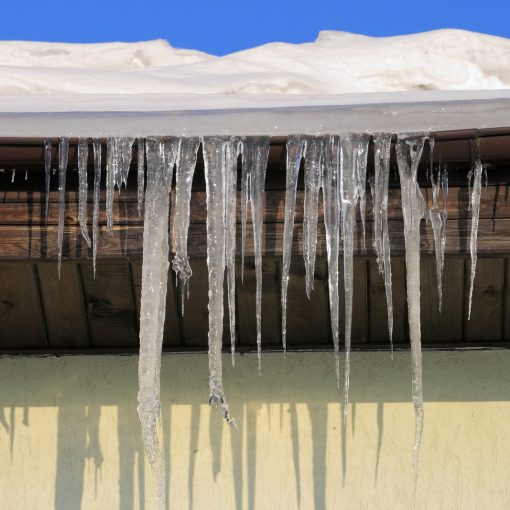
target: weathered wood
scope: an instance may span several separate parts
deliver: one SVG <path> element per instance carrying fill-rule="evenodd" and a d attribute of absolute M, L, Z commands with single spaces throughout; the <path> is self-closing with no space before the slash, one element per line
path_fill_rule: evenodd
<path fill-rule="evenodd" d="M 0 191 L 0 225 L 46 225 L 45 214 L 45 194 L 38 192 L 26 192 Z M 510 187 L 505 185 L 492 185 L 482 189 L 480 205 L 480 218 L 490 219 L 495 218 L 510 218 Z M 136 191 L 124 191 L 115 195 L 113 211 L 114 223 L 118 225 L 143 225 L 143 219 L 138 218 Z M 469 191 L 467 187 L 453 187 L 449 189 L 448 204 L 448 212 L 449 220 L 465 220 L 471 216 L 468 210 L 469 200 Z M 263 211 L 264 221 L 268 223 L 284 223 L 285 190 L 270 190 L 265 192 L 265 201 Z M 192 193 L 190 223 L 206 223 L 207 213 L 205 191 L 196 191 Z M 400 189 L 389 189 L 388 218 L 402 220 L 401 199 Z M 78 225 L 78 193 L 69 192 L 66 201 L 66 225 Z M 58 224 L 58 193 L 51 191 L 47 225 L 54 225 Z M 295 219 L 296 224 L 303 222 L 303 208 L 304 192 L 298 189 L 296 202 Z M 101 195 L 99 224 L 106 225 L 106 216 L 104 194 Z M 366 217 L 367 221 L 373 220 L 372 198 L 368 192 Z M 429 207 L 432 203 L 432 193 L 430 187 L 421 190 Z M 237 220 L 241 221 L 240 204 L 241 197 L 239 192 L 237 203 Z M 92 216 L 92 202 L 89 194 L 88 210 L 89 224 Z M 319 220 L 323 219 L 322 200 L 319 205 Z M 175 197 L 175 191 L 172 191 L 172 204 Z M 248 215 L 248 222 L 251 222 L 251 215 Z"/>
<path fill-rule="evenodd" d="M 61 274 L 61 279 L 58 278 L 57 266 L 53 263 L 38 263 L 37 269 L 49 343 L 50 347 L 84 348 L 90 346 L 87 317 L 84 312 L 85 306 L 79 265 L 70 261 L 62 263 Z"/>
<path fill-rule="evenodd" d="M 241 265 L 236 265 L 236 288 L 237 300 L 236 307 L 237 337 L 239 345 L 251 345 L 256 344 L 256 309 L 255 305 L 256 281 L 254 261 L 251 257 L 245 260 L 244 276 L 243 281 L 241 279 Z M 280 307 L 278 290 L 279 286 L 279 280 L 278 261 L 273 258 L 264 258 L 263 262 L 262 301 L 262 344 L 266 342 L 275 344 L 281 339 L 280 328 Z M 228 308 L 225 308 L 225 317 L 228 318 Z M 231 342 L 228 334 L 225 342 Z M 226 329 L 228 333 L 228 320 Z"/>
<path fill-rule="evenodd" d="M 503 332 L 503 298 L 505 278 L 504 258 L 487 259 L 479 258 L 477 264 L 476 275 L 474 284 L 473 297 L 470 320 L 467 320 L 471 262 L 466 258 L 465 274 L 464 339 L 468 341 L 475 341 L 480 342 L 501 340 Z"/>
<path fill-rule="evenodd" d="M 384 279 L 379 273 L 377 262 L 375 258 L 369 259 L 369 295 L 368 299 L 369 303 L 369 319 L 368 323 L 370 330 L 369 332 L 370 342 L 390 345 L 388 326 L 388 317 L 385 284 Z M 405 259 L 393 257 L 391 262 L 392 272 L 393 336 L 393 344 L 400 344 L 408 342 L 407 321 L 407 306 L 405 276 Z"/>
<path fill-rule="evenodd" d="M 44 227 L 0 226 L 0 260 L 26 260 L 57 259 L 57 228 L 53 226 Z M 121 257 L 138 258 L 142 257 L 143 233 L 143 226 L 116 226 L 111 237 L 106 231 L 106 227 L 101 227 L 98 248 L 98 258 L 116 258 Z M 487 256 L 503 256 L 510 251 L 510 219 L 482 219 L 479 224 L 478 239 L 478 253 Z M 446 253 L 450 255 L 465 255 L 469 251 L 470 228 L 471 220 L 450 220 L 447 225 Z M 85 243 L 77 226 L 67 226 L 65 230 L 63 250 L 63 259 L 88 259 L 92 255 Z M 283 224 L 265 224 L 263 231 L 263 255 L 282 255 L 282 246 Z M 188 253 L 191 258 L 206 258 L 205 224 L 194 224 L 190 226 Z M 390 220 L 389 227 L 392 255 L 404 255 L 403 222 L 398 220 Z M 422 223 L 421 250 L 423 254 L 434 254 L 433 234 L 429 224 Z M 293 255 L 302 254 L 302 225 L 296 225 L 294 230 Z M 319 222 L 317 256 L 325 256 L 325 236 L 323 224 Z M 367 222 L 367 255 L 375 255 L 373 247 L 373 222 Z M 251 225 L 247 226 L 246 252 L 248 256 L 253 255 L 253 245 Z M 362 255 L 360 238 L 355 243 L 355 254 Z M 238 232 L 238 256 L 240 252 L 240 232 Z M 173 242 L 171 241 L 171 251 L 173 251 Z"/>
<path fill-rule="evenodd" d="M 464 305 L 463 295 L 464 281 L 464 260 L 460 258 L 446 258 L 443 273 L 442 313 L 438 308 L 438 295 L 435 256 L 421 258 L 421 313 L 422 335 L 423 344 L 432 343 L 439 343 L 458 342 L 462 340 L 463 328 L 462 316 Z"/>
<path fill-rule="evenodd" d="M 88 319 L 91 337 L 91 344 L 95 347 L 101 347 L 106 345 L 117 346 L 128 346 L 137 345 L 138 339 L 135 317 L 135 308 L 129 264 L 126 260 L 117 261 L 98 261 L 97 266 L 96 278 L 94 279 L 91 263 L 81 264 L 83 282 L 86 304 L 86 311 Z"/>
<path fill-rule="evenodd" d="M 39 348 L 46 348 L 47 342 L 44 318 L 40 299 L 39 288 L 33 264 L 3 263 L 0 266 L 0 347 Z"/>
<path fill-rule="evenodd" d="M 301 257 L 292 258 L 289 275 L 287 306 L 287 343 L 288 347 L 305 344 L 319 343 L 332 345 L 330 329 L 326 263 L 324 259 L 317 259 L 315 269 L 314 287 L 309 300 L 306 296 L 305 277 L 305 267 Z M 281 339 L 281 333 L 277 338 Z"/>

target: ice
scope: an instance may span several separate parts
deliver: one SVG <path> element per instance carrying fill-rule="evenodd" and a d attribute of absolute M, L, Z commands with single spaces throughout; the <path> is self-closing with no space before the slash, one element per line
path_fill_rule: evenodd
<path fill-rule="evenodd" d="M 259 374 L 261 369 L 261 312 L 262 290 L 262 242 L 263 220 L 264 192 L 267 163 L 269 151 L 269 137 L 248 137 L 243 140 L 243 166 L 241 186 L 242 202 L 247 206 L 248 200 L 251 206 L 252 225 L 254 240 L 254 249 L 256 280 L 256 317 L 258 362 Z"/>
<path fill-rule="evenodd" d="M 322 138 L 318 137 L 307 137 L 304 155 L 305 159 L 304 172 L 304 184 L 305 188 L 303 230 L 303 256 L 305 263 L 306 276 L 305 277 L 307 298 L 309 298 L 313 289 L 316 255 L 318 210 L 319 194 L 322 185 L 321 174 Z"/>
<path fill-rule="evenodd" d="M 16 182 L 15 181 L 16 169 L 12 169 L 11 182 L 12 183 Z"/>
<path fill-rule="evenodd" d="M 132 146 L 135 138 L 127 137 L 111 137 L 107 139 L 107 161 L 106 198 L 107 229 L 110 234 L 113 232 L 113 204 L 115 187 L 120 191 L 122 185 L 127 186 L 128 177 L 132 155 Z"/>
<path fill-rule="evenodd" d="M 471 259 L 470 282 L 468 313 L 468 320 L 470 319 L 472 303 L 472 299 L 477 261 L 477 239 L 479 219 L 480 205 L 482 182 L 483 166 L 479 158 L 475 163 L 473 171 L 469 173 L 472 174 L 473 182 L 472 191 L 470 195 L 471 221 L 470 251 Z"/>
<path fill-rule="evenodd" d="M 237 166 L 238 158 L 243 149 L 243 143 L 241 139 L 231 138 L 224 144 L 224 164 L 226 196 L 225 210 L 226 234 L 226 258 L 227 276 L 229 319 L 229 325 L 231 341 L 231 356 L 232 366 L 235 366 L 236 321 L 235 287 L 235 266 L 236 244 L 236 219 L 237 191 Z"/>
<path fill-rule="evenodd" d="M 101 141 L 98 139 L 93 139 L 94 178 L 93 203 L 93 215 L 92 238 L 93 266 L 93 273 L 95 279 L 96 269 L 97 248 L 98 238 L 98 230 L 99 212 L 100 194 L 101 174 L 102 152 Z"/>
<path fill-rule="evenodd" d="M 139 138 L 137 144 L 137 201 L 138 217 L 141 218 L 143 208 L 145 187 L 145 142 L 143 138 Z"/>
<path fill-rule="evenodd" d="M 88 233 L 87 222 L 87 207 L 88 185 L 87 175 L 88 159 L 88 140 L 81 137 L 78 141 L 78 161 L 79 183 L 79 209 L 78 216 L 81 233 L 89 248 L 91 247 L 91 241 Z"/>
<path fill-rule="evenodd" d="M 424 416 L 422 386 L 422 362 L 420 312 L 420 226 L 421 220 L 425 218 L 426 206 L 417 181 L 417 171 L 427 136 L 418 135 L 405 137 L 399 137 L 396 147 L 399 174 L 401 185 L 401 198 L 404 222 L 408 316 L 412 364 L 412 394 L 415 413 L 415 440 L 413 450 L 413 468 L 416 479 L 418 472 L 418 463 L 423 431 Z"/>
<path fill-rule="evenodd" d="M 369 139 L 368 135 L 351 134 L 340 138 L 340 154 L 341 170 L 339 187 L 342 212 L 342 227 L 344 258 L 345 319 L 345 361 L 344 390 L 345 394 L 344 401 L 344 425 L 347 417 L 349 399 L 350 373 L 350 357 L 352 322 L 353 290 L 353 276 L 354 230 L 356 222 L 356 208 L 359 197 L 360 181 L 359 176 L 367 173 L 366 169 Z"/>
<path fill-rule="evenodd" d="M 227 142 L 226 137 L 205 137 L 203 141 L 204 164 L 206 185 L 207 217 L 207 256 L 209 293 L 209 330 L 208 334 L 209 352 L 209 382 L 210 394 L 209 401 L 210 405 L 219 405 L 223 416 L 229 425 L 236 425 L 229 413 L 227 401 L 223 390 L 222 373 L 222 347 L 224 304 L 224 278 L 226 262 L 226 240 L 227 236 L 226 217 L 227 195 L 229 191 L 227 184 L 227 173 L 225 169 L 225 149 Z"/>
<path fill-rule="evenodd" d="M 44 219 L 47 225 L 48 221 L 48 213 L 50 206 L 50 195 L 51 173 L 51 140 L 46 139 L 44 142 L 44 175 L 46 187 L 46 206 L 44 210 Z"/>
<path fill-rule="evenodd" d="M 291 136 L 287 138 L 286 147 L 287 154 L 286 159 L 286 181 L 285 202 L 284 223 L 283 246 L 283 259 L 281 283 L 282 332 L 282 341 L 284 353 L 286 353 L 286 332 L 287 310 L 287 296 L 290 265 L 291 261 L 295 211 L 298 176 L 302 158 L 306 144 L 306 139 L 302 136 Z"/>
<path fill-rule="evenodd" d="M 190 221 L 190 206 L 192 183 L 197 158 L 197 154 L 200 143 L 200 138 L 182 138 L 177 164 L 176 185 L 176 193 L 174 223 L 175 253 L 172 263 L 172 267 L 178 278 L 181 290 L 181 311 L 184 316 L 184 302 L 189 292 L 188 283 L 191 273 L 187 252 L 188 232 Z"/>
<path fill-rule="evenodd" d="M 67 171 L 68 161 L 69 143 L 67 138 L 61 138 L 59 142 L 59 181 L 58 185 L 59 197 L 58 229 L 57 230 L 58 258 L 58 275 L 60 280 L 61 272 L 62 252 L 64 232 L 65 210 L 66 175 Z"/>
<path fill-rule="evenodd" d="M 160 377 L 161 355 L 164 325 L 169 262 L 168 258 L 169 254 L 168 226 L 169 218 L 169 196 L 174 166 L 176 161 L 180 142 L 178 138 L 149 138 L 147 142 L 147 182 L 144 224 L 141 305 L 140 320 L 140 344 L 138 410 L 142 431 L 143 442 L 146 455 L 154 471 L 156 480 L 156 504 L 158 509 L 165 509 L 165 462 L 158 432 L 158 426 L 160 415 Z"/>
<path fill-rule="evenodd" d="M 393 316 L 392 281 L 390 242 L 388 228 L 388 191 L 390 168 L 390 164 L 391 142 L 392 138 L 391 134 L 379 134 L 374 136 L 374 169 L 373 190 L 374 236 L 374 246 L 376 251 L 379 273 L 384 277 L 387 307 L 388 323 L 388 328 L 391 351 L 393 356 Z"/>
<path fill-rule="evenodd" d="M 340 188 L 340 149 L 338 136 L 323 138 L 323 183 L 324 217 L 326 236 L 326 244 L 328 268 L 328 285 L 331 327 L 334 348 L 337 389 L 340 388 L 339 343 L 339 254 L 341 207 L 339 192 Z"/>
<path fill-rule="evenodd" d="M 442 284 L 444 264 L 444 258 L 446 243 L 447 202 L 447 195 L 448 191 L 447 184 L 447 173 L 445 167 L 439 164 L 435 175 L 432 163 L 431 162 L 430 177 L 432 192 L 432 205 L 429 211 L 429 216 L 433 231 L 436 262 L 436 270 L 438 294 L 438 306 L 440 313 L 442 309 Z M 432 139 L 430 143 L 431 161 L 432 159 L 433 150 L 434 144 Z M 441 207 L 440 200 L 440 195 L 442 195 L 443 208 Z"/>
<path fill-rule="evenodd" d="M 361 141 L 362 144 L 359 149 L 362 152 L 359 152 L 357 159 L 356 178 L 357 192 L 360 208 L 360 212 L 362 223 L 362 249 L 364 253 L 366 250 L 366 205 L 366 190 L 367 162 L 369 142 L 369 137 L 362 134 Z"/>
<path fill-rule="evenodd" d="M 23 180 L 27 181 L 28 179 L 28 170 L 26 170 L 25 173 L 25 179 Z"/>
<path fill-rule="evenodd" d="M 106 207 L 107 229 L 109 234 L 113 234 L 113 206 L 115 183 L 116 175 L 118 171 L 117 169 L 119 165 L 119 159 L 118 138 L 111 137 L 107 139 L 107 152 L 106 175 Z"/>

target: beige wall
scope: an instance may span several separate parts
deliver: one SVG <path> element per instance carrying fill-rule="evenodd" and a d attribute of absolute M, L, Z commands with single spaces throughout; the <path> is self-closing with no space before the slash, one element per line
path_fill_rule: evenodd
<path fill-rule="evenodd" d="M 262 377 L 257 375 L 256 356 L 241 356 L 234 371 L 225 357 L 225 388 L 240 430 L 231 432 L 207 405 L 207 357 L 203 355 L 165 355 L 162 370 L 162 404 L 166 454 L 169 465 L 169 497 L 171 509 L 411 509 L 414 495 L 411 466 L 414 420 L 410 396 L 409 353 L 397 353 L 392 363 L 387 353 L 353 354 L 352 401 L 346 434 L 342 434 L 340 395 L 336 391 L 332 354 L 289 354 L 287 361 L 277 354 L 264 354 Z M 35 509 L 140 509 L 150 490 L 150 471 L 141 460 L 140 433 L 136 410 L 136 357 L 106 357 L 0 358 L 0 508 L 8 510 Z M 496 509 L 510 508 L 510 352 L 425 353 L 424 358 L 426 417 L 417 500 L 417 509 Z"/>

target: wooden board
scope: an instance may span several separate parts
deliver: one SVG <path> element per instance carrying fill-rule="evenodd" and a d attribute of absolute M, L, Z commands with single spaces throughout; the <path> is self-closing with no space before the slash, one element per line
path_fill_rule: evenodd
<path fill-rule="evenodd" d="M 505 276 L 505 260 L 501 258 L 488 259 L 484 258 L 479 258 L 477 263 L 472 302 L 471 317 L 468 321 L 468 301 L 470 281 L 471 265 L 470 260 L 466 259 L 465 265 L 464 322 L 464 339 L 468 341 L 483 342 L 498 341 L 502 339 L 503 333 L 503 311 Z"/>
<path fill-rule="evenodd" d="M 94 279 L 91 263 L 81 263 L 86 309 L 91 338 L 92 347 L 113 346 L 135 346 L 138 342 L 137 328 L 135 316 L 135 308 L 129 263 L 126 261 L 98 261 L 96 275 Z"/>
<path fill-rule="evenodd" d="M 33 264 L 4 263 L 0 265 L 0 347 L 39 348 L 45 348 L 47 344 L 45 325 L 35 268 Z"/>
<path fill-rule="evenodd" d="M 61 279 L 58 278 L 57 267 L 56 263 L 38 263 L 37 269 L 49 343 L 50 347 L 59 348 L 63 347 L 80 348 L 88 347 L 90 343 L 85 304 L 81 279 L 81 270 L 79 265 L 73 262 L 63 262 L 61 272 Z"/>

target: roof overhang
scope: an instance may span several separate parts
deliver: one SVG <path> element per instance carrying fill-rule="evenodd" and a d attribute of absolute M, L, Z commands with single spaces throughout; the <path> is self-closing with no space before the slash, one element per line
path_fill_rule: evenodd
<path fill-rule="evenodd" d="M 253 135 L 285 136 L 291 134 L 339 134 L 351 132 L 391 132 L 395 134 L 419 132 L 437 132 L 479 129 L 502 129 L 510 125 L 510 90 L 491 90 L 487 91 L 430 91 L 329 95 L 325 96 L 287 95 L 164 95 L 156 94 L 134 95 L 58 95 L 0 96 L 0 137 L 82 137 L 131 136 L 135 137 L 160 136 Z"/>

